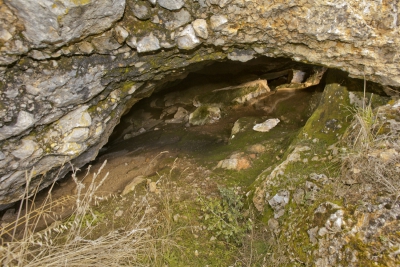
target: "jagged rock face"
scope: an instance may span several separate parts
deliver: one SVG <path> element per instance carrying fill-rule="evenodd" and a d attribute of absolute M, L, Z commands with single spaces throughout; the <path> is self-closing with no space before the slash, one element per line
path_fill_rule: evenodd
<path fill-rule="evenodd" d="M 70 161 L 78 167 L 93 159 L 104 144 L 122 115 L 136 102 L 162 87 L 168 81 L 184 77 L 191 69 L 199 68 L 212 61 L 230 59 L 244 62 L 260 56 L 275 57 L 289 57 L 295 60 L 347 70 L 352 76 L 361 77 L 390 86 L 400 86 L 400 77 L 398 48 L 400 44 L 399 25 L 400 1 L 372 1 L 364 2 L 343 0 L 333 3 L 317 0 L 274 1 L 256 0 L 210 0 L 186 1 L 182 0 L 136 1 L 126 0 L 23 1 L 0 0 L 0 204 L 9 203 L 19 199 L 24 189 L 26 171 L 35 168 L 30 186 L 34 187 L 40 182 L 42 187 L 51 183 L 60 166 Z M 67 166 L 58 174 L 61 178 L 68 170 Z"/>

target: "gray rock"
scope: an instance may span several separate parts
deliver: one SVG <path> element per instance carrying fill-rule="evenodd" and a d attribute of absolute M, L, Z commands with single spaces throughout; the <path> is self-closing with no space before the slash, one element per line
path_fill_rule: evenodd
<path fill-rule="evenodd" d="M 268 202 L 274 211 L 274 218 L 276 219 L 284 215 L 285 210 L 285 206 L 289 203 L 290 192 L 286 190 L 280 190 L 275 196 L 269 200 L 268 201 Z"/>
<path fill-rule="evenodd" d="M 157 2 L 157 0 L 147 0 L 154 6 L 155 6 Z"/>
<path fill-rule="evenodd" d="M 87 112 L 88 106 L 84 105 L 69 113 L 58 121 L 55 125 L 55 129 L 59 130 L 63 135 L 65 134 L 69 134 L 74 128 L 81 127 L 88 127 L 92 125 L 92 120 L 90 114 Z"/>
<path fill-rule="evenodd" d="M 177 12 L 173 12 L 171 17 L 171 12 L 169 12 L 165 11 L 165 13 L 161 12 L 159 14 L 161 18 L 165 21 L 165 27 L 169 30 L 174 30 L 190 22 L 192 18 L 190 14 L 186 9 L 182 9 Z"/>
<path fill-rule="evenodd" d="M 231 0 L 207 0 L 210 4 L 214 5 L 218 5 L 219 6 L 222 8 L 223 8 L 229 4 L 229 3 L 233 1 Z"/>
<path fill-rule="evenodd" d="M 158 4 L 164 8 L 168 9 L 169 10 L 177 10 L 181 9 L 184 5 L 185 4 L 184 0 L 158 0 Z"/>
<path fill-rule="evenodd" d="M 235 49 L 234 51 L 228 54 L 228 59 L 235 61 L 246 62 L 254 58 L 254 56 L 255 52 L 252 50 L 243 50 Z"/>
<path fill-rule="evenodd" d="M 132 48 L 135 48 L 136 50 L 137 46 L 137 37 L 133 36 L 132 37 L 128 39 L 126 43 L 128 43 L 126 44 Z"/>
<path fill-rule="evenodd" d="M 116 34 L 117 40 L 120 44 L 124 43 L 129 34 L 127 30 L 124 28 L 120 26 L 116 26 L 115 29 L 114 28 Z"/>
<path fill-rule="evenodd" d="M 38 148 L 38 144 L 35 142 L 31 140 L 24 139 L 23 141 L 22 139 L 22 144 L 15 150 L 12 153 L 12 155 L 20 159 L 24 159 L 27 158 L 33 154 Z"/>
<path fill-rule="evenodd" d="M 318 234 L 318 226 L 317 226 L 313 228 L 312 228 L 307 231 L 308 235 L 309 235 L 310 241 L 313 244 L 317 244 L 318 242 L 317 236 Z"/>
<path fill-rule="evenodd" d="M 109 31 L 105 33 L 98 37 L 93 38 L 92 43 L 96 49 L 98 53 L 102 54 L 106 54 L 121 47 L 121 45 L 118 41 L 114 39 L 112 31 Z"/>
<path fill-rule="evenodd" d="M 193 25 L 187 25 L 178 36 L 177 40 L 176 41 L 179 48 L 182 49 L 189 50 L 194 48 L 200 44 L 201 44 L 201 41 L 196 37 L 195 32 L 192 26 Z"/>
<path fill-rule="evenodd" d="M 82 42 L 77 45 L 79 50 L 83 53 L 86 54 L 91 54 L 93 52 L 94 48 L 92 44 L 86 41 L 84 41 Z"/>
<path fill-rule="evenodd" d="M 212 30 L 217 31 L 222 29 L 223 27 L 228 21 L 227 17 L 223 15 L 213 15 L 212 17 L 211 15 L 210 22 Z"/>
<path fill-rule="evenodd" d="M 206 20 L 202 19 L 196 19 L 196 20 L 192 22 L 192 25 L 196 35 L 201 38 L 206 39 L 208 38 L 208 33 L 207 24 Z"/>
<path fill-rule="evenodd" d="M 211 124 L 217 122 L 221 117 L 221 112 L 220 107 L 204 105 L 206 106 L 201 106 L 197 108 L 194 112 L 189 115 L 189 123 L 193 125 L 200 125 Z"/>
<path fill-rule="evenodd" d="M 147 36 L 138 41 L 137 46 L 137 50 L 139 53 L 155 51 L 160 49 L 161 48 L 160 45 L 158 38 L 153 35 L 153 33 L 149 33 L 151 34 Z"/>
<path fill-rule="evenodd" d="M 254 125 L 253 129 L 254 131 L 263 132 L 267 132 L 269 131 L 277 125 L 280 121 L 279 119 L 269 119 L 264 122 L 259 124 Z"/>
<path fill-rule="evenodd" d="M 6 4 L 13 7 L 18 17 L 23 24 L 25 29 L 23 32 L 24 36 L 36 47 L 41 47 L 50 44 L 61 46 L 73 40 L 77 40 L 82 39 L 87 36 L 100 33 L 109 28 L 113 23 L 121 18 L 124 12 L 125 6 L 125 0 L 111 0 L 85 1 L 77 1 L 61 0 L 55 4 L 53 1 L 41 0 L 30 1 L 20 0 L 5 0 Z"/>
<path fill-rule="evenodd" d="M 17 118 L 17 122 L 14 125 L 10 126 L 4 126 L 0 128 L 0 141 L 12 136 L 19 134 L 24 131 L 33 126 L 36 121 L 34 117 L 34 115 L 25 111 L 20 111 Z"/>
<path fill-rule="evenodd" d="M 133 13 L 138 19 L 142 20 L 146 20 L 150 19 L 152 15 L 150 11 L 151 7 L 150 3 L 149 2 L 137 1 L 139 2 L 135 2 L 131 9 Z"/>

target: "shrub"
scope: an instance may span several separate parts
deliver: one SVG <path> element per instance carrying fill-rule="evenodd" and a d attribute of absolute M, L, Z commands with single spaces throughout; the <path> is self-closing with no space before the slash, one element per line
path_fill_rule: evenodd
<path fill-rule="evenodd" d="M 228 242 L 233 242 L 241 246 L 244 235 L 247 231 L 251 230 L 253 224 L 251 220 L 243 215 L 244 207 L 243 197 L 231 188 L 225 188 L 219 187 L 220 194 L 220 198 L 205 199 L 199 196 L 199 200 L 201 204 L 201 209 L 204 214 L 204 220 L 208 230 L 210 231 L 218 237 L 223 239 Z"/>

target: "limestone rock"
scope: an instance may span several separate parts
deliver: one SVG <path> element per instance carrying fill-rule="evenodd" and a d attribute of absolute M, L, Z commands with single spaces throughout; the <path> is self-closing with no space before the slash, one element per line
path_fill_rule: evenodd
<path fill-rule="evenodd" d="M 112 31 L 108 31 L 100 36 L 93 39 L 92 42 L 93 45 L 96 49 L 98 53 L 104 54 L 117 49 L 122 46 L 121 45 L 121 44 L 117 42 L 118 41 L 114 39 Z"/>
<path fill-rule="evenodd" d="M 158 13 L 160 17 L 163 21 L 167 30 L 174 30 L 189 23 L 191 20 L 191 16 L 189 12 L 185 9 L 181 9 L 181 10 L 172 13 L 167 11 Z"/>
<path fill-rule="evenodd" d="M 133 191 L 134 191 L 135 187 L 146 180 L 144 177 L 145 176 L 137 176 L 139 177 L 135 177 L 128 185 L 126 185 L 121 195 L 125 195 Z"/>
<path fill-rule="evenodd" d="M 285 210 L 285 206 L 289 203 L 289 199 L 290 195 L 289 191 L 285 190 L 280 190 L 275 196 L 269 200 L 268 201 L 269 205 L 271 206 L 274 211 L 274 218 L 276 219 L 284 215 Z"/>
<path fill-rule="evenodd" d="M 279 119 L 269 119 L 264 122 L 259 124 L 254 125 L 253 130 L 260 132 L 267 132 L 269 131 L 277 125 L 280 121 Z"/>
<path fill-rule="evenodd" d="M 211 28 L 215 31 L 221 30 L 222 28 L 228 21 L 227 17 L 223 15 L 212 15 L 210 19 Z"/>
<path fill-rule="evenodd" d="M 177 10 L 181 9 L 184 5 L 185 4 L 184 0 L 158 0 L 158 4 L 164 8 L 168 9 L 169 10 Z"/>
<path fill-rule="evenodd" d="M 220 119 L 221 115 L 221 111 L 219 107 L 213 106 L 205 105 L 197 108 L 194 112 L 190 114 L 189 119 L 189 123 L 193 125 L 201 125 L 210 124 L 214 123 Z"/>
<path fill-rule="evenodd" d="M 51 1 L 41 0 L 34 1 L 16 0 L 5 0 L 6 4 L 14 8 L 18 16 L 23 22 L 25 29 L 23 33 L 26 38 L 34 45 L 38 47 L 51 43 L 60 46 L 73 40 L 81 39 L 87 36 L 100 33 L 110 27 L 113 23 L 121 18 L 124 12 L 125 4 L 125 0 L 109 0 L 87 1 L 75 1 L 61 0 L 55 4 Z"/>
<path fill-rule="evenodd" d="M 138 41 L 137 46 L 137 50 L 139 53 L 155 51 L 160 49 L 161 48 L 160 46 L 159 39 L 156 37 L 151 33 L 147 36 Z"/>
<path fill-rule="evenodd" d="M 138 1 L 133 4 L 131 9 L 133 13 L 138 19 L 143 20 L 147 20 L 151 18 L 151 10 L 150 12 L 151 7 L 150 3 L 141 1 Z"/>
<path fill-rule="evenodd" d="M 177 40 L 177 44 L 180 49 L 189 50 L 194 48 L 200 44 L 201 44 L 200 40 L 196 37 L 195 32 L 192 25 L 188 24 L 179 34 Z"/>
<path fill-rule="evenodd" d="M 208 33 L 207 24 L 206 20 L 202 19 L 197 19 L 191 23 L 193 24 L 192 25 L 196 35 L 201 38 L 206 39 L 207 39 L 209 34 Z"/>

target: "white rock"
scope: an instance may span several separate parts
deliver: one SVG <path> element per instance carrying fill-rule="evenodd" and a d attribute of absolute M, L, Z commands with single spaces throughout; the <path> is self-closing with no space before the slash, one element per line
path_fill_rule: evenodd
<path fill-rule="evenodd" d="M 183 1 L 185 0 L 158 0 L 158 4 L 163 7 L 169 10 L 178 10 L 182 8 L 185 2 Z"/>
<path fill-rule="evenodd" d="M 196 37 L 195 32 L 192 26 L 193 25 L 188 24 L 180 33 L 176 41 L 179 48 L 182 49 L 189 50 L 194 48 L 200 44 L 201 44 L 201 41 Z"/>
<path fill-rule="evenodd" d="M 227 23 L 228 21 L 227 17 L 223 15 L 214 15 L 210 17 L 211 28 L 216 31 L 221 29 L 223 25 Z"/>
<path fill-rule="evenodd" d="M 0 130 L 0 141 L 12 136 L 16 135 L 20 133 L 34 125 L 35 121 L 34 116 L 31 114 L 25 111 L 20 111 L 18 115 L 17 121 L 15 125 L 11 126 L 3 126 Z"/>
<path fill-rule="evenodd" d="M 291 81 L 291 83 L 302 83 L 304 80 L 304 76 L 305 78 L 306 73 L 300 70 L 293 70 L 293 77 Z"/>
<path fill-rule="evenodd" d="M 63 134 L 69 133 L 73 128 L 82 127 L 90 127 L 92 123 L 91 117 L 87 111 L 88 107 L 88 106 L 85 105 L 69 113 L 65 116 L 59 120 L 56 126 L 62 133 Z"/>
<path fill-rule="evenodd" d="M 137 51 L 140 53 L 154 51 L 158 50 L 161 48 L 160 45 L 158 38 L 153 35 L 153 33 L 150 33 L 150 35 L 143 38 L 137 43 Z"/>
<path fill-rule="evenodd" d="M 260 132 L 267 132 L 276 126 L 280 121 L 279 119 L 269 119 L 264 122 L 260 124 L 256 124 L 253 128 L 253 130 Z"/>
<path fill-rule="evenodd" d="M 5 42 L 6 42 L 12 38 L 12 35 L 5 29 L 0 29 L 0 41 Z"/>
<path fill-rule="evenodd" d="M 117 40 L 119 43 L 123 43 L 125 41 L 129 34 L 127 30 L 120 26 L 116 26 L 118 27 L 115 27 L 115 31 L 117 36 Z"/>
<path fill-rule="evenodd" d="M 132 48 L 137 48 L 137 37 L 134 36 L 132 37 L 129 39 L 128 39 L 126 43 L 128 43 L 126 44 Z"/>
<path fill-rule="evenodd" d="M 67 142 L 82 142 L 86 140 L 89 136 L 89 130 L 88 128 L 84 128 L 80 127 L 78 128 L 74 128 L 71 133 L 67 135 L 67 137 L 62 141 Z"/>
<path fill-rule="evenodd" d="M 18 147 L 18 149 L 13 151 L 12 154 L 13 155 L 18 158 L 21 159 L 25 159 L 32 155 L 34 152 L 38 147 L 37 143 L 32 140 L 22 140 L 22 144 Z"/>
<path fill-rule="evenodd" d="M 201 38 L 206 39 L 208 38 L 208 33 L 207 24 L 206 20 L 202 19 L 196 19 L 196 20 L 192 22 L 192 25 L 196 35 Z"/>

